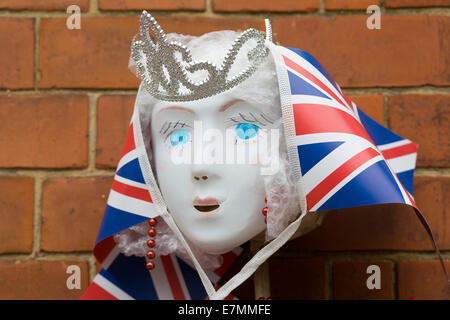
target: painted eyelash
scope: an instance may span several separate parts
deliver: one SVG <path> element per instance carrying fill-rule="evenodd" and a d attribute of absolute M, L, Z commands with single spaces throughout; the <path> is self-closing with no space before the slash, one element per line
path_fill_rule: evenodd
<path fill-rule="evenodd" d="M 273 122 L 275 121 L 270 120 L 262 113 L 259 115 L 265 120 L 271 124 L 275 123 Z"/>
<path fill-rule="evenodd" d="M 238 113 L 239 117 L 243 120 L 242 121 L 236 120 L 235 117 L 230 117 L 228 120 L 234 123 L 239 123 L 243 121 L 249 123 L 255 123 L 255 122 L 263 126 L 265 126 L 268 124 L 267 123 L 273 124 L 274 122 L 267 117 L 267 116 L 262 113 L 259 114 L 260 117 L 268 123 L 261 122 L 252 112 L 249 112 L 249 116 L 250 116 L 255 120 L 247 119 L 242 113 Z"/>
<path fill-rule="evenodd" d="M 244 115 L 241 113 L 239 113 L 240 116 L 244 121 L 249 122 L 256 122 L 248 119 L 245 119 Z M 251 113 L 250 114 L 251 116 Z"/>
<path fill-rule="evenodd" d="M 180 128 L 189 127 L 190 129 L 190 126 L 183 122 L 179 122 L 181 121 L 179 119 L 176 123 L 172 122 L 168 122 L 166 121 L 162 126 L 160 132 L 160 134 L 165 135 L 168 130 L 172 127 L 174 130 L 179 124 Z M 166 125 L 167 123 L 167 127 Z"/>
<path fill-rule="evenodd" d="M 252 115 L 254 114 L 250 112 L 250 115 L 254 118 L 256 122 L 262 125 L 266 125 L 262 123 L 254 116 L 256 115 Z"/>

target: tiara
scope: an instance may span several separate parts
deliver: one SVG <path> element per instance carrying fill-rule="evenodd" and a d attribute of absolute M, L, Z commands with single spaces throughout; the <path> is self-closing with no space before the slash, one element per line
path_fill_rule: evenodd
<path fill-rule="evenodd" d="M 261 32 L 252 28 L 246 30 L 237 37 L 219 67 L 208 61 L 193 61 L 189 49 L 181 43 L 167 40 L 165 33 L 153 17 L 148 11 L 143 11 L 140 18 L 140 39 L 134 38 L 131 47 L 131 54 L 136 66 L 137 73 L 143 82 L 148 92 L 157 99 L 168 101 L 192 101 L 212 96 L 237 86 L 252 75 L 261 63 L 268 55 L 269 50 L 265 45 L 265 39 Z M 228 76 L 237 56 L 241 49 L 249 40 L 253 40 L 257 42 L 247 53 L 249 63 L 245 69 L 230 78 Z M 207 72 L 207 76 L 201 81 L 196 82 L 189 79 L 189 75 L 199 71 Z M 272 41 L 271 25 L 266 18 L 266 39 Z M 157 41 L 149 32 L 149 26 L 153 31 Z"/>

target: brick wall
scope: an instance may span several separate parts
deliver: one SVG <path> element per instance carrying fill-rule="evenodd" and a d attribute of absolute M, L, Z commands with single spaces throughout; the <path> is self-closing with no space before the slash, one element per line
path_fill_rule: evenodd
<path fill-rule="evenodd" d="M 301 48 L 316 56 L 354 101 L 377 120 L 420 145 L 414 194 L 433 230 L 450 269 L 450 151 L 449 140 L 450 66 L 449 62 L 450 0 L 281 0 L 275 1 L 251 0 L 126 0 L 0 0 L 0 179 L 0 298 L 78 298 L 96 273 L 97 265 L 91 253 L 132 109 L 138 81 L 127 69 L 130 42 L 137 29 L 140 9 L 152 10 L 166 30 L 198 35 L 208 31 L 226 29 L 263 28 L 263 17 L 270 16 L 273 21 L 275 37 L 283 45 Z M 412 212 L 398 208 L 377 207 L 372 209 L 352 209 L 329 214 L 321 228 L 300 239 L 290 242 L 270 260 L 272 294 L 275 298 L 310 299 L 392 299 L 424 298 L 450 299 L 450 292 L 426 234 Z M 376 264 L 381 268 L 382 290 L 369 291 L 365 286 L 367 265 Z M 82 10 L 81 30 L 67 30 L 65 8 L 71 4 L 78 4 Z M 67 290 L 66 285 L 66 267 L 73 264 L 79 265 L 82 273 L 82 290 Z M 381 30 L 367 30 L 365 8 L 371 4 L 381 5 Z M 242 297 L 253 298 L 253 284 L 248 280 L 237 292 Z"/>

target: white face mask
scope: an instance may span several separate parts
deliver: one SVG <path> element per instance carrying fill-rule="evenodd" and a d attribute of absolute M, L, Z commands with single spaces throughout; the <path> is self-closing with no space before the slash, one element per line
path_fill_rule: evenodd
<path fill-rule="evenodd" d="M 152 147 L 156 172 L 161 192 L 171 214 L 185 237 L 197 247 L 207 253 L 217 254 L 229 251 L 264 231 L 266 226 L 261 210 L 266 206 L 265 201 L 266 196 L 263 178 L 257 157 L 248 155 L 252 146 L 256 144 L 265 127 L 270 126 L 270 115 L 248 103 L 225 95 L 218 95 L 208 98 L 191 102 L 174 102 L 158 101 L 153 108 L 151 125 Z M 243 163 L 237 163 L 239 151 L 248 156 L 240 159 Z M 179 155 L 187 155 L 183 164 Z M 203 139 L 202 149 L 196 149 Z M 229 152 L 231 147 L 234 151 L 234 158 Z"/>

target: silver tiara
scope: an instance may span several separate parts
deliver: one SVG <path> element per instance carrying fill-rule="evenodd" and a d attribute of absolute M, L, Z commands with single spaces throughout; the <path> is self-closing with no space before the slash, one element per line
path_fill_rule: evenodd
<path fill-rule="evenodd" d="M 262 33 L 252 28 L 248 29 L 238 36 L 227 53 L 220 67 L 208 61 L 193 61 L 190 52 L 187 47 L 177 42 L 168 41 L 164 32 L 150 13 L 143 11 L 140 18 L 140 40 L 134 39 L 131 46 L 131 54 L 136 66 L 137 73 L 144 83 L 149 93 L 159 100 L 174 101 L 189 101 L 201 99 L 218 94 L 234 87 L 251 76 L 268 54 L 269 50 L 264 44 L 265 40 Z M 249 65 L 242 71 L 229 79 L 228 75 L 237 55 L 244 44 L 251 39 L 255 40 L 256 44 L 247 54 Z M 189 79 L 189 73 L 206 70 L 207 76 L 203 81 L 195 82 Z M 266 18 L 266 34 L 267 40 L 272 41 L 271 27 Z M 158 41 L 149 33 L 149 26 L 153 31 Z"/>

